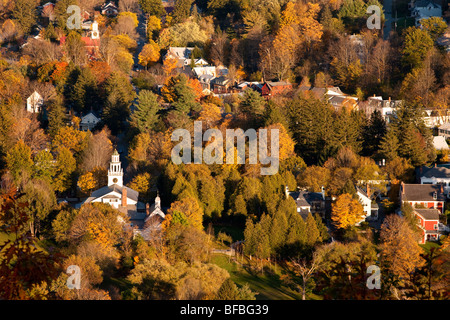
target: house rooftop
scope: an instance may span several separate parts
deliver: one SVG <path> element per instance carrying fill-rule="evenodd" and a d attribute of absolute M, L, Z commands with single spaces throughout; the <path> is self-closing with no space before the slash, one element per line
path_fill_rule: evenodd
<path fill-rule="evenodd" d="M 425 184 L 406 184 L 402 183 L 401 189 L 403 193 L 404 199 L 402 200 L 411 201 L 445 201 L 446 199 L 444 192 L 441 189 L 443 185 Z M 436 199 L 433 197 L 436 193 Z"/>
<path fill-rule="evenodd" d="M 428 220 L 439 220 L 440 212 L 439 210 L 435 209 L 414 209 L 414 211 L 420 215 L 423 219 Z"/>
<path fill-rule="evenodd" d="M 430 178 L 434 177 L 437 178 L 450 178 L 450 168 L 442 167 L 431 167 L 433 168 L 422 167 L 423 172 L 421 175 L 421 177 Z"/>
<path fill-rule="evenodd" d="M 85 203 L 88 203 L 94 200 L 94 199 L 102 197 L 112 192 L 116 192 L 122 195 L 123 189 L 126 188 L 127 190 L 127 197 L 135 201 L 139 201 L 138 200 L 139 193 L 136 191 L 127 187 L 122 187 L 116 184 L 112 184 L 114 185 L 103 187 L 97 190 L 93 191 L 90 197 L 86 199 Z"/>

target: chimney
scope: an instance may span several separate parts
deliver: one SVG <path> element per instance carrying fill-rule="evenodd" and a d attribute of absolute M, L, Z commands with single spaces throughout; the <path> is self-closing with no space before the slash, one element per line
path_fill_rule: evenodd
<path fill-rule="evenodd" d="M 150 214 L 150 207 L 149 203 L 146 203 L 146 216 L 149 216 Z"/>
<path fill-rule="evenodd" d="M 368 183 L 366 186 L 366 192 L 368 197 L 370 198 L 371 194 L 371 191 L 370 186 Z"/>
<path fill-rule="evenodd" d="M 402 180 L 401 185 L 401 194 L 404 195 L 405 193 L 404 183 Z"/>
<path fill-rule="evenodd" d="M 122 192 L 122 207 L 127 207 L 127 188 L 125 187 L 123 187 Z"/>
<path fill-rule="evenodd" d="M 444 191 L 444 188 L 442 184 L 440 186 L 440 191 L 443 195 Z"/>
<path fill-rule="evenodd" d="M 437 163 L 435 163 L 434 165 L 435 169 L 437 167 Z"/>

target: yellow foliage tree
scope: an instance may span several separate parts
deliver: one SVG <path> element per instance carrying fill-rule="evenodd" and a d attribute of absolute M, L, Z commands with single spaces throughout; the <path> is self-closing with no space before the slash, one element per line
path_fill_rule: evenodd
<path fill-rule="evenodd" d="M 217 105 L 209 103 L 207 103 L 202 105 L 202 111 L 200 112 L 198 120 L 202 122 L 205 126 L 206 129 L 208 129 L 216 127 L 222 117 L 221 112 L 221 110 Z"/>
<path fill-rule="evenodd" d="M 331 218 L 337 228 L 342 229 L 353 226 L 362 219 L 364 213 L 362 204 L 358 200 L 354 199 L 351 195 L 346 193 L 338 196 L 336 202 L 332 206 L 332 213 Z"/>
<path fill-rule="evenodd" d="M 94 176 L 92 172 L 87 172 L 87 173 L 81 176 L 80 177 L 78 181 L 77 185 L 83 193 L 88 193 L 96 187 L 96 182 Z"/>
<path fill-rule="evenodd" d="M 198 202 L 195 198 L 189 197 L 187 198 L 183 198 L 182 200 L 173 202 L 168 212 L 169 215 L 173 215 L 175 211 L 181 212 L 186 217 L 187 223 L 192 226 L 201 230 L 203 229 L 202 220 L 203 222 L 203 209 L 199 206 Z"/>
<path fill-rule="evenodd" d="M 281 19 L 280 26 L 282 27 L 287 25 L 296 24 L 300 21 L 298 21 L 298 16 L 296 11 L 295 4 L 292 2 L 287 2 L 286 7 L 283 11 L 281 15 Z"/>
<path fill-rule="evenodd" d="M 124 11 L 125 12 L 120 12 L 117 18 L 124 17 L 131 17 L 132 20 L 134 24 L 135 28 L 138 27 L 139 22 L 137 17 L 136 13 Z"/>
<path fill-rule="evenodd" d="M 270 138 L 271 130 L 275 129 L 276 130 L 277 129 L 279 133 L 279 161 L 281 161 L 289 158 L 295 156 L 294 147 L 295 147 L 295 143 L 288 133 L 284 126 L 280 123 L 276 123 L 271 125 L 266 128 L 268 131 L 268 145 L 269 147 L 271 145 L 270 141 L 271 137 Z"/>
<path fill-rule="evenodd" d="M 320 11 L 320 3 L 308 3 L 306 6 L 302 5 L 299 13 L 298 26 L 299 24 L 299 30 L 302 35 L 304 39 L 308 44 L 312 41 L 317 41 L 321 39 L 323 32 L 323 26 L 317 21 L 317 17 Z"/>
<path fill-rule="evenodd" d="M 388 268 L 390 272 L 398 277 L 402 277 L 406 281 L 414 270 L 422 265 L 424 261 L 420 256 L 423 252 L 419 245 L 413 230 L 410 227 L 408 223 L 403 217 L 396 215 L 388 215 L 381 226 L 380 235 L 380 257 L 382 261 Z"/>
<path fill-rule="evenodd" d="M 162 67 L 166 76 L 170 76 L 175 68 L 177 67 L 177 59 L 171 58 L 166 58 L 163 62 L 163 67 Z"/>
<path fill-rule="evenodd" d="M 69 126 L 65 126 L 61 128 L 55 136 L 52 143 L 55 150 L 61 147 L 65 147 L 73 153 L 79 153 L 86 148 L 88 141 L 88 137 L 87 133 L 76 129 L 76 128 Z"/>
<path fill-rule="evenodd" d="M 87 231 L 94 239 L 97 242 L 105 249 L 110 248 L 113 244 L 111 238 L 108 234 L 108 230 L 102 225 L 94 222 L 89 222 L 87 227 Z"/>
<path fill-rule="evenodd" d="M 161 23 L 161 19 L 153 15 L 152 15 L 148 18 L 147 27 L 147 33 L 148 39 L 152 40 L 155 32 L 160 30 L 162 26 Z"/>
<path fill-rule="evenodd" d="M 152 64 L 158 61 L 160 57 L 160 49 L 157 43 L 152 40 L 150 40 L 149 44 L 146 44 L 139 55 L 139 63 L 142 65 L 147 67 Z"/>

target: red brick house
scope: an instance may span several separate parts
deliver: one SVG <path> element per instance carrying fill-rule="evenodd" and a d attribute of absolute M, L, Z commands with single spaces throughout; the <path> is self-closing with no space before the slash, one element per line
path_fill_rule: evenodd
<path fill-rule="evenodd" d="M 293 84 L 286 82 L 274 82 L 266 81 L 263 85 L 261 89 L 261 95 L 267 99 L 271 97 L 272 96 L 286 92 L 292 89 L 293 88 Z"/>
<path fill-rule="evenodd" d="M 415 209 L 413 213 L 417 216 L 419 226 L 422 231 L 422 237 L 419 243 L 423 244 L 427 241 L 434 240 L 438 240 L 440 236 L 439 221 L 440 213 L 438 209 Z"/>
<path fill-rule="evenodd" d="M 413 208 L 438 209 L 441 214 L 444 213 L 444 208 L 446 197 L 444 191 L 443 185 L 433 184 L 406 184 L 402 182 L 400 188 L 399 196 L 402 203 L 408 202 Z"/>

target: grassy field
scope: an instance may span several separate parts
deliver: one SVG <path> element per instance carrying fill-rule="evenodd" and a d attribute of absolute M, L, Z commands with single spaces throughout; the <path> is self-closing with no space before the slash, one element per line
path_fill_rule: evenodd
<path fill-rule="evenodd" d="M 281 272 L 281 267 L 277 266 L 274 267 L 275 273 L 268 274 L 266 273 L 253 273 L 246 268 L 234 262 L 231 262 L 227 256 L 217 254 L 212 257 L 211 262 L 228 271 L 233 281 L 240 286 L 242 286 L 247 283 L 252 291 L 257 292 L 256 299 L 259 300 L 292 300 L 301 299 L 301 295 L 289 288 L 284 286 L 280 278 Z M 311 295 L 308 299 L 317 299 L 318 297 Z"/>

